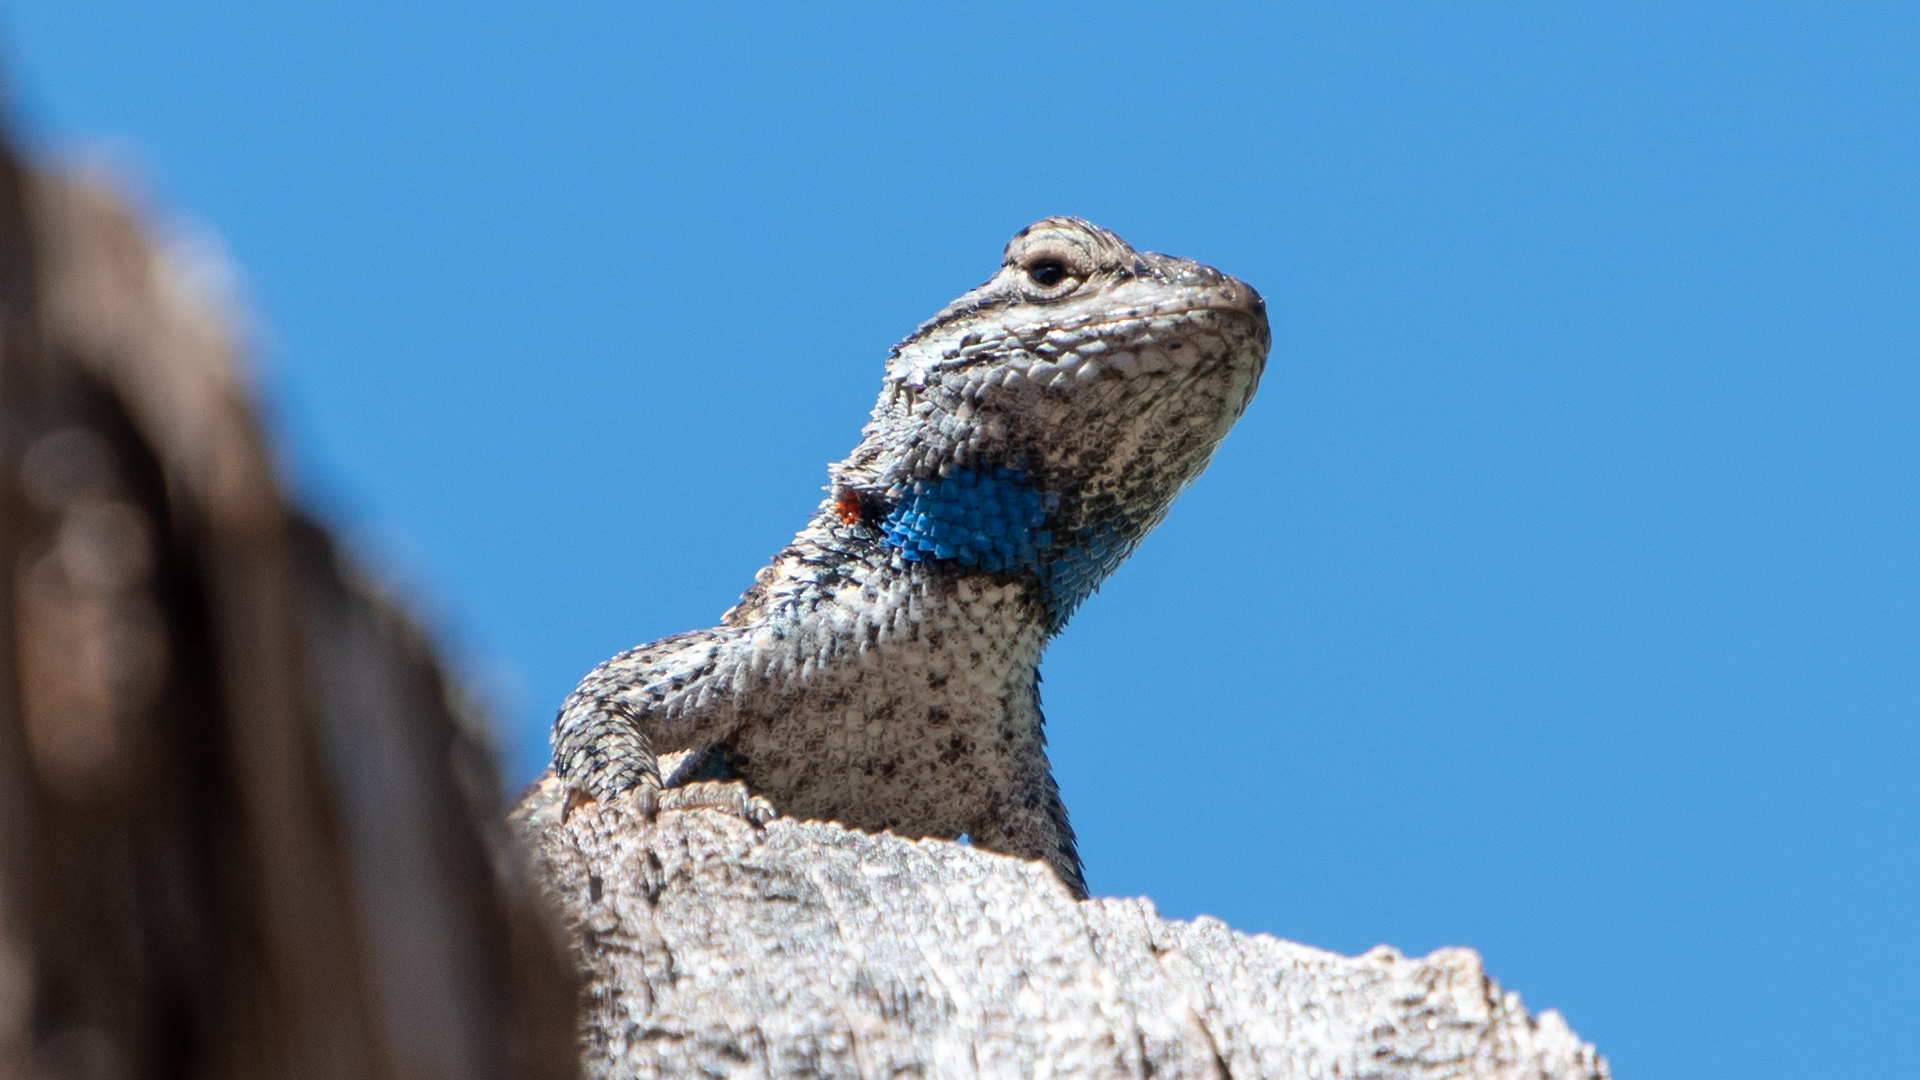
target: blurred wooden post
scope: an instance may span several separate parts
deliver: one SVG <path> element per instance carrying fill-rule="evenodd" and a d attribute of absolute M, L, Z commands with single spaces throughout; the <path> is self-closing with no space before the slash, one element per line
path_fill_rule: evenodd
<path fill-rule="evenodd" d="M 284 500 L 235 365 L 228 329 L 114 197 L 98 185 L 36 177 L 0 147 L 0 1076 L 561 1077 L 575 1072 L 572 976 L 501 828 L 497 773 L 424 636 Z"/>

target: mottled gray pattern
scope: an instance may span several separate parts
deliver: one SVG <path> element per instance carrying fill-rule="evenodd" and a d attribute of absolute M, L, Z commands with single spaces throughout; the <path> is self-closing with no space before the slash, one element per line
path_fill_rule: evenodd
<path fill-rule="evenodd" d="M 583 977 L 582 1066 L 586 1077 L 939 1078 L 1056 1077 L 1177 1080 L 1608 1080 L 1609 1065 L 1552 1010 L 1530 1015 L 1519 997 L 1489 977 L 1475 952 L 1451 948 L 1413 959 L 1383 946 L 1355 958 L 1231 929 L 1214 919 L 1166 922 L 1144 898 L 1077 901 L 1043 868 L 945 842 L 866 834 L 736 806 L 736 813 L 662 811 L 650 824 L 631 806 L 609 805 L 560 818 L 551 781 L 522 805 L 521 821 L 536 853 L 536 871 L 564 913 Z"/>
<path fill-rule="evenodd" d="M 1191 261 L 1135 251 L 1113 234 L 1076 219 L 1050 217 L 1015 235 L 994 278 L 955 301 L 891 351 L 878 403 L 856 449 L 829 471 L 833 487 L 815 516 L 716 628 L 676 635 L 615 657 L 590 674 L 563 706 L 554 731 L 556 769 L 577 798 L 658 797 L 658 753 L 714 747 L 725 769 L 786 814 L 916 837 L 968 837 L 989 850 L 1047 861 L 1076 896 L 1085 892 L 1072 834 L 1045 756 L 1036 667 L 1046 644 L 1078 599 L 1049 596 L 1045 567 L 985 572 L 954 560 L 911 562 L 886 541 L 878 524 L 916 481 L 935 481 L 955 470 L 1011 469 L 1051 499 L 1050 536 L 1103 538 L 1118 559 L 1161 519 L 1173 499 L 1200 471 L 1254 392 L 1270 343 L 1263 302 L 1245 283 Z"/>

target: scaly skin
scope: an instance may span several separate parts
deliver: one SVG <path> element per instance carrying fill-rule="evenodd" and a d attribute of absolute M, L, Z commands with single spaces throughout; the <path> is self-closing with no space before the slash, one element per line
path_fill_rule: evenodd
<path fill-rule="evenodd" d="M 1199 474 L 1254 392 L 1271 341 L 1262 300 L 1243 282 L 1191 261 L 1135 251 L 1111 233 L 1074 218 L 1046 218 L 1013 237 L 997 275 L 952 303 L 891 351 L 879 401 L 853 454 L 830 469 L 830 497 L 716 628 L 675 635 L 612 658 L 591 673 L 565 702 L 554 727 L 555 765 L 573 799 L 658 798 L 662 782 L 656 754 L 699 749 L 709 771 L 737 778 L 783 813 L 920 837 L 969 837 L 977 847 L 1047 862 L 1077 897 L 1086 893 L 1072 833 L 1045 755 L 1037 671 L 1044 647 L 1083 598 L 1164 515 L 1175 496 Z"/>

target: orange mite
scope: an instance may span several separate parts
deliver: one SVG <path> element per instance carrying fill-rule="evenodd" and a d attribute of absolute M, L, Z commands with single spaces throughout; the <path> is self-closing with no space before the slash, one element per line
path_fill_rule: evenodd
<path fill-rule="evenodd" d="M 841 491 L 835 501 L 835 508 L 842 523 L 848 525 L 860 524 L 863 516 L 858 495 L 851 490 Z"/>

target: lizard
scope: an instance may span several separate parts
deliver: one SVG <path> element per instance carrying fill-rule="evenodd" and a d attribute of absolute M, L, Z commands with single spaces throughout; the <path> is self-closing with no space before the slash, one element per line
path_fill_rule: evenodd
<path fill-rule="evenodd" d="M 1246 283 L 1198 262 L 1134 249 L 1113 233 L 1074 217 L 1048 217 L 1018 232 L 1005 247 L 999 271 L 928 320 L 889 352 L 880 396 L 852 454 L 830 467 L 828 493 L 811 519 L 715 627 L 670 636 L 620 654 L 596 667 L 564 701 L 553 728 L 554 767 L 568 809 L 616 798 L 640 799 L 649 820 L 660 809 L 727 801 L 701 779 L 736 780 L 779 813 L 912 837 L 960 838 L 989 851 L 1045 862 L 1077 899 L 1088 895 L 1075 841 L 1046 753 L 1038 680 L 1042 652 L 1079 605 L 1165 515 L 1174 497 L 1196 478 L 1255 392 L 1271 342 L 1263 298 Z M 663 780 L 659 755 L 691 750 Z"/>

